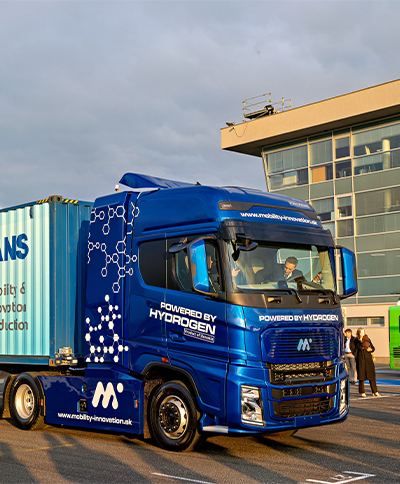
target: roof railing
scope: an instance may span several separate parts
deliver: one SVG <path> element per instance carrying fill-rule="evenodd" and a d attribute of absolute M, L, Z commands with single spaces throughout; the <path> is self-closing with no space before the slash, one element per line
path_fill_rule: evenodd
<path fill-rule="evenodd" d="M 259 118 L 265 116 L 279 113 L 280 112 L 291 109 L 291 99 L 284 99 L 283 95 L 281 101 L 271 101 L 271 93 L 266 93 L 250 98 L 246 99 L 242 102 L 243 104 L 243 118 L 244 122 L 247 120 L 251 120 Z"/>

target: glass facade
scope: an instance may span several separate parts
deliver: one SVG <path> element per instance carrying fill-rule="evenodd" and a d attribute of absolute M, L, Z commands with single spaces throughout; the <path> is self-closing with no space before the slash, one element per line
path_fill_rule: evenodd
<path fill-rule="evenodd" d="M 324 137 L 303 139 L 294 144 L 265 149 L 262 153 L 267 182 L 268 190 L 309 201 L 318 213 L 325 228 L 330 229 L 337 243 L 355 251 L 357 255 L 359 291 L 356 297 L 349 299 L 347 304 L 397 303 L 400 296 L 400 121 L 397 117 L 366 126 L 352 126 L 340 132 L 329 132 Z M 378 318 L 369 318 L 368 324 L 382 325 L 382 321 Z"/>

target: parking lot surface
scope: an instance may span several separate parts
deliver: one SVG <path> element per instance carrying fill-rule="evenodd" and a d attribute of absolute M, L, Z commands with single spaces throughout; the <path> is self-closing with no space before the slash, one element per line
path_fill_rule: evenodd
<path fill-rule="evenodd" d="M 392 371 L 385 365 L 377 365 L 378 388 L 382 397 L 373 397 L 367 384 L 367 398 L 360 397 L 357 385 L 350 385 L 350 411 L 347 420 L 343 423 L 329 426 L 301 429 L 293 436 L 234 437 L 216 436 L 208 439 L 202 449 L 197 452 L 176 454 L 161 450 L 149 442 L 120 435 L 84 431 L 68 428 L 47 427 L 42 431 L 25 432 L 16 428 L 9 419 L 0 419 L 0 483 L 174 483 L 188 484 L 237 483 L 318 483 L 322 484 L 359 482 L 374 483 L 400 483 L 400 374 Z"/>

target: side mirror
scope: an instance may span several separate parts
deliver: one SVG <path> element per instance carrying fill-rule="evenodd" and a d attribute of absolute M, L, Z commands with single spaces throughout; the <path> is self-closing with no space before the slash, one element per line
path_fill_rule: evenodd
<path fill-rule="evenodd" d="M 355 254 L 348 249 L 338 246 L 340 247 L 336 247 L 340 252 L 341 269 L 342 273 L 343 287 L 343 295 L 339 296 L 343 299 L 351 296 L 357 293 L 357 276 Z"/>
<path fill-rule="evenodd" d="M 237 241 L 241 242 L 243 244 L 239 246 L 238 246 L 232 255 L 233 260 L 235 261 L 239 258 L 240 252 L 241 251 L 250 251 L 254 250 L 258 247 L 258 243 L 243 235 L 237 234 Z"/>
<path fill-rule="evenodd" d="M 190 259 L 193 288 L 197 291 L 203 293 L 210 293 L 210 287 L 208 273 L 206 251 L 204 239 L 199 239 L 201 240 L 196 240 L 189 244 L 189 259 Z"/>

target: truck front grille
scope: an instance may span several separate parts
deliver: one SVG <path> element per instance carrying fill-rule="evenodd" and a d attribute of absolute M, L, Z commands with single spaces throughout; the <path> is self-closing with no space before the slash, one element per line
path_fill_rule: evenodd
<path fill-rule="evenodd" d="M 282 402 L 274 402 L 273 405 L 274 413 L 277 417 L 286 418 L 290 418 L 323 414 L 327 413 L 333 408 L 334 402 L 334 397 L 321 397 L 315 398 L 293 400 L 289 400 Z"/>
<path fill-rule="evenodd" d="M 334 394 L 336 391 L 336 383 L 329 385 L 308 386 L 296 387 L 289 387 L 281 389 L 277 388 L 272 388 L 272 397 L 276 400 L 281 400 L 282 398 L 302 396 L 311 396 L 323 394 Z"/>
<path fill-rule="evenodd" d="M 300 330 L 286 328 L 284 329 L 269 329 L 264 332 L 261 337 L 261 342 L 263 357 L 264 361 L 273 361 L 277 363 L 294 359 L 305 361 L 315 361 L 315 359 L 332 360 L 339 356 L 340 340 L 339 332 L 332 328 L 304 328 Z"/>
<path fill-rule="evenodd" d="M 335 367 L 332 361 L 327 362 L 317 362 L 288 364 L 271 364 L 266 366 L 270 366 L 270 381 L 274 384 L 295 385 L 302 384 L 323 382 L 333 380 L 335 376 Z"/>

